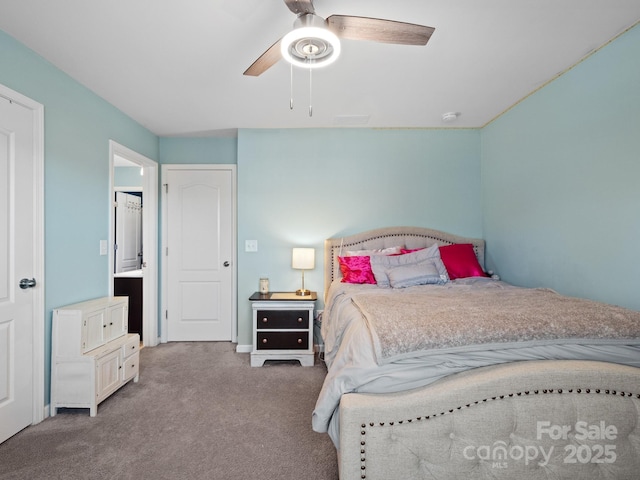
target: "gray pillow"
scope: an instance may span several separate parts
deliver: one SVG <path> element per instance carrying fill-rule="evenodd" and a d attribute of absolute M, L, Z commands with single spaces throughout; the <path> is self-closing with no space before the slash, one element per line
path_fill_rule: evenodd
<path fill-rule="evenodd" d="M 436 284 L 442 284 L 446 283 L 448 279 L 440 274 L 436 265 L 436 260 L 442 263 L 440 259 L 433 258 L 423 262 L 415 264 L 404 265 L 391 268 L 386 272 L 392 288 L 403 288 L 417 285 Z"/>
<path fill-rule="evenodd" d="M 445 284 L 449 279 L 446 268 L 441 260 L 438 245 L 435 244 L 430 247 L 407 254 L 395 256 L 370 256 L 370 262 L 377 284 L 381 287 L 386 288 L 390 287 L 390 282 L 387 274 L 387 270 L 396 267 L 404 265 L 413 265 L 418 264 L 430 259 L 433 259 L 439 275 L 443 275 L 446 279 Z"/>

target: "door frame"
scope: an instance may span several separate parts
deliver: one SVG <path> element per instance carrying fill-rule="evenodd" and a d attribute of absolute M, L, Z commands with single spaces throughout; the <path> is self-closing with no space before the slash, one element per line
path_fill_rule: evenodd
<path fill-rule="evenodd" d="M 168 343 L 168 320 L 167 316 L 168 286 L 167 242 L 168 236 L 168 222 L 167 185 L 166 180 L 169 170 L 190 170 L 194 169 L 207 170 L 230 171 L 232 179 L 231 191 L 232 211 L 232 276 L 231 280 L 232 304 L 231 309 L 232 335 L 231 342 L 236 344 L 238 331 L 237 310 L 237 195 L 236 165 L 232 164 L 161 164 L 162 190 L 161 194 L 162 208 L 162 232 L 161 247 L 162 257 L 161 261 L 162 277 L 162 293 L 161 316 L 161 343 Z"/>
<path fill-rule="evenodd" d="M 112 140 L 109 140 L 109 168 L 110 172 L 109 185 L 109 238 L 108 242 L 111 247 L 108 251 L 108 275 L 109 295 L 112 296 L 114 291 L 114 248 L 115 218 L 113 210 L 114 176 L 114 157 L 118 155 L 144 168 L 143 183 L 142 189 L 143 193 L 144 208 L 148 213 L 143 216 L 143 224 L 142 228 L 144 255 L 143 261 L 148 264 L 143 269 L 143 336 L 142 341 L 144 346 L 154 347 L 159 344 L 157 307 L 158 303 L 158 272 L 157 263 L 158 253 L 157 249 L 158 243 L 158 163 Z"/>
<path fill-rule="evenodd" d="M 44 106 L 20 93 L 0 84 L 0 96 L 31 110 L 33 119 L 34 174 L 32 181 L 34 192 L 33 232 L 33 278 L 37 278 L 37 288 L 33 288 L 32 305 L 32 327 L 33 349 L 32 380 L 32 424 L 37 424 L 49 415 L 48 406 L 45 405 L 45 281 L 44 200 Z"/>

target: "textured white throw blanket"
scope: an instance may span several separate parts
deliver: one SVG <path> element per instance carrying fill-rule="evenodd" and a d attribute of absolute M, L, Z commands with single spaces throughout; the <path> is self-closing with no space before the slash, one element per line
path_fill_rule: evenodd
<path fill-rule="evenodd" d="M 560 295 L 548 289 L 503 288 L 460 291 L 434 285 L 425 292 L 407 291 L 401 293 L 390 289 L 385 292 L 356 294 L 352 301 L 360 310 L 368 323 L 373 340 L 377 363 L 381 365 L 425 351 L 447 352 L 486 349 L 494 345 L 520 347 L 556 343 L 580 343 L 588 338 L 590 344 L 621 344 L 640 339 L 640 312 L 598 302 Z"/>

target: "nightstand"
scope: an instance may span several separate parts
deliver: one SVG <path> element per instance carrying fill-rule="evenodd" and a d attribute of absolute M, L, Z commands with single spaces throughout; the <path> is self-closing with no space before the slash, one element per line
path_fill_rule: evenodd
<path fill-rule="evenodd" d="M 314 366 L 313 335 L 313 316 L 317 293 L 313 292 L 306 296 L 299 296 L 292 292 L 272 292 L 265 294 L 256 292 L 249 299 L 252 305 L 253 317 L 253 349 L 251 353 L 251 367 L 263 366 L 265 360 L 298 360 L 302 366 Z"/>

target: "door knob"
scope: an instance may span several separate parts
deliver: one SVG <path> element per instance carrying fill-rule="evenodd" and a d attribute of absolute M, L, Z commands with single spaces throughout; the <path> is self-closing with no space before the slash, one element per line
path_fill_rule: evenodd
<path fill-rule="evenodd" d="M 19 285 L 21 289 L 23 289 L 32 288 L 36 286 L 36 282 L 35 278 L 30 279 L 24 278 L 20 280 Z"/>
<path fill-rule="evenodd" d="M 230 265 L 229 261 L 225 261 L 223 264 L 224 267 L 228 267 Z"/>

